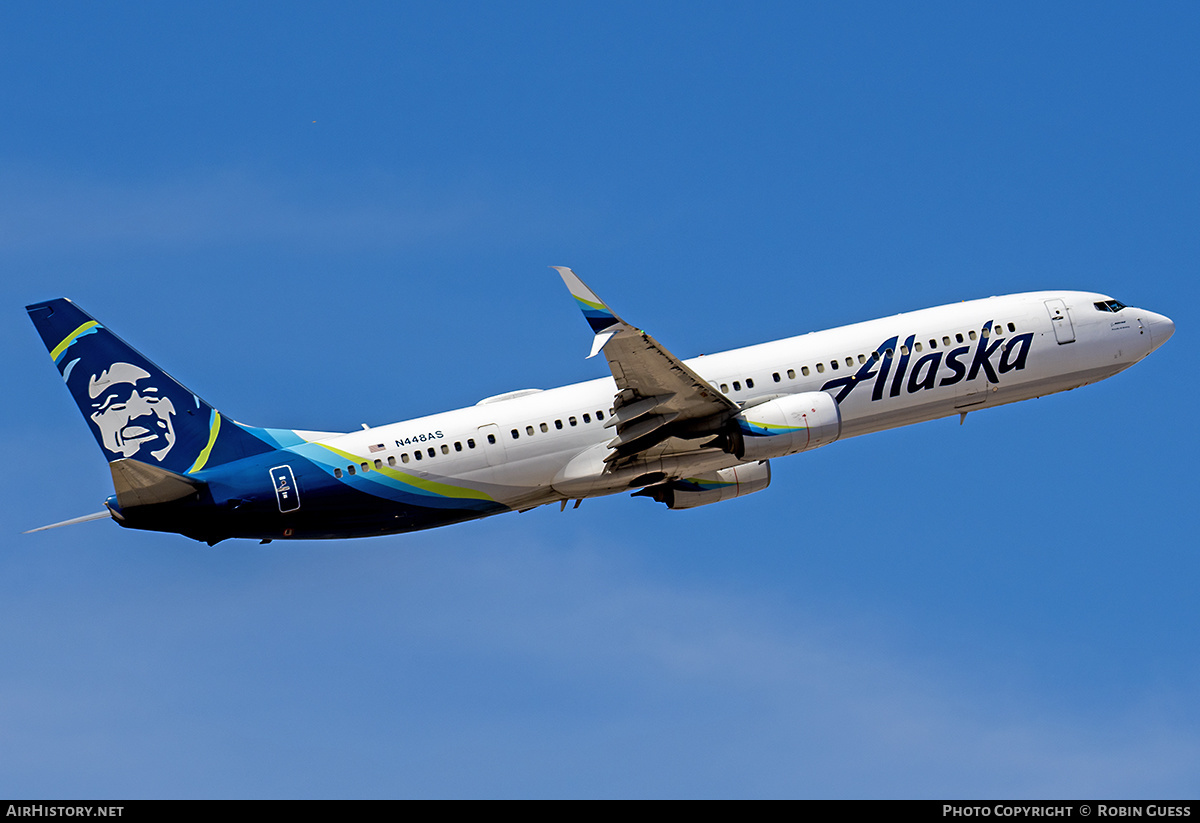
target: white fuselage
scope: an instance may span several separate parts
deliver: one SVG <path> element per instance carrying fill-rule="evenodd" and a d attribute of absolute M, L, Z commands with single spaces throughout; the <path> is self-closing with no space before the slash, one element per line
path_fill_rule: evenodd
<path fill-rule="evenodd" d="M 1087 292 L 1057 291 L 1000 296 L 916 311 L 686 360 L 686 365 L 743 408 L 782 395 L 825 390 L 839 399 L 843 438 L 1023 400 L 1073 388 L 1104 379 L 1142 360 L 1174 331 L 1171 322 L 1161 315 L 1127 306 L 1115 312 L 1095 308 L 1109 297 Z M 490 401 L 474 406 L 321 440 L 321 444 L 354 456 L 358 464 L 382 461 L 413 477 L 481 489 L 508 508 L 523 509 L 551 502 L 614 493 L 637 485 L 636 477 L 655 474 L 682 478 L 739 464 L 736 456 L 674 438 L 634 466 L 607 473 L 603 460 L 615 429 L 603 427 L 610 418 L 616 387 L 612 377 Z"/>

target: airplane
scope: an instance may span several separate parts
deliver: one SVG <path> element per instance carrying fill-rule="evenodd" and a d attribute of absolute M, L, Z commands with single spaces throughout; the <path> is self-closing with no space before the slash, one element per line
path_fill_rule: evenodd
<path fill-rule="evenodd" d="M 1163 315 L 1125 305 L 1107 295 L 1077 291 L 1043 291 L 964 301 L 681 361 L 648 333 L 625 322 L 568 267 L 555 267 L 594 333 L 589 358 L 604 353 L 612 376 L 548 390 L 524 389 L 486 398 L 470 407 L 348 433 L 253 427 L 223 415 L 66 298 L 25 307 L 110 466 L 115 491 L 100 512 L 31 531 L 108 517 L 126 528 L 176 533 L 213 545 L 227 539 L 331 539 L 411 532 L 514 511 L 626 492 L 684 510 L 763 491 L 771 481 L 770 461 L 889 428 L 976 411 L 1071 389 L 1114 376 L 1147 356 L 1173 336 L 1174 323 Z"/>

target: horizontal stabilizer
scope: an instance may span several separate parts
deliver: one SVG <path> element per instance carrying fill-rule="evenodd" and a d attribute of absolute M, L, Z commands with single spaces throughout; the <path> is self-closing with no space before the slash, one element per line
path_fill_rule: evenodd
<path fill-rule="evenodd" d="M 204 488 L 205 484 L 192 478 L 158 467 L 127 458 L 122 458 L 109 463 L 119 506 L 125 508 L 171 502 L 192 496 Z"/>
<path fill-rule="evenodd" d="M 64 521 L 28 530 L 23 533 L 27 534 L 75 524 L 111 517 L 110 511 L 107 510 L 90 514 Z"/>

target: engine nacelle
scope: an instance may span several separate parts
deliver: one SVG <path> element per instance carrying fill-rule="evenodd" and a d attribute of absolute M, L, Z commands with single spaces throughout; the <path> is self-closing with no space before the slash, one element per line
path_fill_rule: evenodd
<path fill-rule="evenodd" d="M 747 409 L 734 418 L 735 429 L 730 439 L 733 454 L 744 460 L 761 460 L 789 455 L 816 448 L 837 441 L 841 431 L 841 418 L 838 403 L 827 393 L 819 391 L 800 393 L 774 399 Z"/>
<path fill-rule="evenodd" d="M 746 464 L 702 474 L 682 480 L 675 480 L 665 484 L 644 489 L 635 495 L 649 496 L 673 509 L 686 509 L 726 500 L 760 491 L 769 485 L 771 476 L 769 463 L 763 461 Z"/>

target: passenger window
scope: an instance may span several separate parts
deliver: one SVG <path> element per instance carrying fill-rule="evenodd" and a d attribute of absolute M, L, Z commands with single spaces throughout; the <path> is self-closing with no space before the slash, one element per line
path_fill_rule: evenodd
<path fill-rule="evenodd" d="M 370 468 L 369 464 L 366 462 L 361 463 L 361 467 L 364 473 L 368 472 Z"/>
<path fill-rule="evenodd" d="M 900 349 L 900 353 L 903 355 L 908 355 L 909 351 L 906 345 L 901 345 Z"/>
<path fill-rule="evenodd" d="M 802 367 L 801 371 L 803 376 L 809 376 L 810 374 L 810 370 L 808 366 L 802 366 Z"/>
<path fill-rule="evenodd" d="M 604 418 L 604 416 L 603 412 L 598 410 L 596 413 L 596 419 L 601 422 Z"/>
<path fill-rule="evenodd" d="M 526 427 L 526 431 L 528 436 L 533 436 L 535 431 L 533 426 L 531 425 L 530 425 Z"/>
<path fill-rule="evenodd" d="M 754 388 L 754 382 L 752 378 L 747 378 L 746 381 L 746 385 L 748 389 L 750 389 Z"/>
<path fill-rule="evenodd" d="M 381 469 L 382 467 L 382 460 L 380 459 L 375 459 L 374 461 L 374 465 L 376 469 Z"/>
<path fill-rule="evenodd" d="M 459 452 L 463 451 L 462 444 L 460 441 L 456 441 L 454 445 L 455 451 Z"/>
<path fill-rule="evenodd" d="M 944 345 L 948 347 L 952 345 L 951 340 L 949 336 L 943 336 L 942 340 Z"/>
<path fill-rule="evenodd" d="M 410 460 L 408 453 L 405 453 L 401 455 L 401 462 L 406 464 L 411 461 Z"/>
<path fill-rule="evenodd" d="M 929 343 L 930 348 L 936 350 L 937 348 L 937 343 L 936 339 L 931 339 L 930 338 Z"/>
<path fill-rule="evenodd" d="M 582 417 L 584 423 L 586 424 L 591 422 L 590 415 L 591 414 L 585 413 L 584 413 Z"/>
<path fill-rule="evenodd" d="M 545 433 L 548 432 L 548 427 L 547 423 L 543 422 L 539 424 L 539 427 L 541 432 Z"/>
<path fill-rule="evenodd" d="M 796 375 L 794 370 L 790 369 L 786 372 L 788 378 L 791 379 L 795 379 Z"/>
<path fill-rule="evenodd" d="M 491 434 L 488 434 L 487 437 L 489 444 L 495 445 L 497 441 L 495 435 Z"/>
<path fill-rule="evenodd" d="M 988 339 L 990 335 L 990 330 L 986 327 L 981 330 L 980 334 L 984 339 Z"/>
<path fill-rule="evenodd" d="M 838 360 L 834 360 L 829 363 L 831 364 L 830 365 L 832 370 L 837 370 L 839 367 Z"/>
<path fill-rule="evenodd" d="M 422 453 L 419 450 L 414 452 L 414 458 L 418 461 L 422 461 L 423 457 Z"/>
<path fill-rule="evenodd" d="M 958 332 L 955 336 L 956 341 L 959 343 L 965 342 L 962 334 Z"/>
<path fill-rule="evenodd" d="M 727 384 L 722 383 L 721 385 L 720 383 L 720 389 L 722 393 L 728 393 L 729 389 Z"/>
<path fill-rule="evenodd" d="M 517 429 L 513 429 L 512 431 L 511 429 L 511 435 L 514 440 L 518 439 L 519 437 L 519 433 Z"/>
<path fill-rule="evenodd" d="M 436 453 L 434 449 L 431 447 L 427 449 L 428 455 L 431 458 L 435 457 Z"/>
<path fill-rule="evenodd" d="M 923 347 L 921 342 L 916 342 L 915 345 L 915 350 L 918 354 L 919 353 L 923 351 Z"/>
<path fill-rule="evenodd" d="M 563 424 L 561 420 L 557 418 L 554 422 L 555 424 L 555 428 L 559 430 L 563 429 Z"/>
<path fill-rule="evenodd" d="M 888 348 L 885 352 L 885 357 L 889 358 L 889 359 L 893 357 L 894 353 L 892 349 Z"/>
<path fill-rule="evenodd" d="M 355 466 L 351 465 L 347 467 L 347 470 L 350 475 L 356 475 L 356 471 Z"/>
<path fill-rule="evenodd" d="M 448 445 L 444 444 L 440 447 L 442 453 L 445 454 L 449 454 L 450 449 Z"/>
<path fill-rule="evenodd" d="M 734 381 L 732 385 L 733 385 L 734 392 L 735 391 L 739 391 L 741 390 L 741 386 L 739 381 Z"/>
<path fill-rule="evenodd" d="M 971 341 L 975 341 L 977 338 L 976 332 L 973 330 L 969 330 L 968 336 Z"/>
<path fill-rule="evenodd" d="M 1011 321 L 1007 325 L 1008 331 L 1011 333 L 1016 331 L 1015 326 Z"/>
<path fill-rule="evenodd" d="M 468 439 L 467 444 L 469 449 L 473 449 L 477 447 L 474 440 L 472 439 Z"/>
<path fill-rule="evenodd" d="M 393 467 L 396 466 L 396 460 L 395 456 L 389 456 L 388 459 L 388 464 Z"/>
<path fill-rule="evenodd" d="M 771 376 L 773 376 L 773 380 L 776 384 L 777 383 L 781 382 L 781 378 L 780 373 L 776 372 Z"/>
<path fill-rule="evenodd" d="M 341 469 L 335 467 L 333 471 L 335 478 L 340 478 L 344 475 Z"/>
<path fill-rule="evenodd" d="M 825 368 L 823 363 L 817 363 L 816 365 L 816 369 L 818 373 L 824 373 Z"/>
<path fill-rule="evenodd" d="M 866 361 L 866 356 L 862 354 L 858 354 L 860 355 L 857 355 L 859 365 L 860 364 L 864 364 Z"/>
<path fill-rule="evenodd" d="M 577 425 L 577 421 L 575 417 L 573 416 L 569 416 L 568 421 L 569 425 L 573 427 Z"/>

